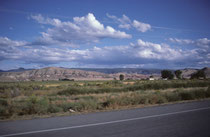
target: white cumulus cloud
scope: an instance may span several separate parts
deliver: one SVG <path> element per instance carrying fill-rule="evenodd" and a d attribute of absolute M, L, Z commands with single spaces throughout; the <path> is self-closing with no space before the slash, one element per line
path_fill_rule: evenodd
<path fill-rule="evenodd" d="M 53 26 L 52 28 L 48 28 L 46 32 L 42 32 L 42 36 L 43 37 L 39 38 L 38 43 L 49 44 L 61 45 L 68 46 L 72 47 L 71 46 L 76 44 L 97 42 L 102 39 L 107 38 L 117 38 L 121 39 L 126 38 L 131 38 L 131 35 L 127 34 L 124 32 L 117 30 L 116 30 L 110 26 L 105 26 L 99 22 L 96 18 L 92 13 L 88 13 L 88 15 L 81 17 L 75 17 L 73 18 L 73 22 L 67 21 L 62 21 L 58 19 L 45 18 L 41 15 L 35 15 L 30 17 L 38 22 L 38 23 L 51 25 Z"/>
<path fill-rule="evenodd" d="M 151 29 L 151 25 L 149 24 L 143 23 L 136 20 L 134 20 L 133 23 L 133 27 L 135 27 L 138 31 L 145 32 Z"/>
<path fill-rule="evenodd" d="M 0 47 L 1 47 L 16 46 L 14 47 L 19 46 L 23 46 L 27 44 L 27 42 L 23 41 L 18 41 L 12 40 L 6 37 L 0 37 Z"/>
<path fill-rule="evenodd" d="M 170 41 L 174 43 L 181 44 L 193 44 L 195 41 L 188 39 L 183 39 L 173 38 L 169 38 L 169 42 Z"/>
<path fill-rule="evenodd" d="M 183 39 L 173 38 L 169 38 L 169 42 L 170 41 L 174 43 L 181 44 L 193 44 L 199 46 L 208 48 L 209 46 L 210 48 L 210 39 L 206 38 L 196 39 L 197 40 L 187 39 Z"/>
<path fill-rule="evenodd" d="M 123 14 L 121 18 L 119 18 L 113 15 L 109 15 L 107 12 L 106 16 L 107 14 L 107 17 L 112 19 L 117 23 L 119 23 L 118 27 L 121 28 L 130 29 L 131 27 L 131 20 L 130 20 L 128 16 L 127 18 L 127 16 Z"/>
<path fill-rule="evenodd" d="M 137 55 L 144 58 L 157 59 L 170 60 L 174 60 L 179 59 L 183 57 L 182 53 L 183 52 L 176 49 L 171 48 L 169 45 L 165 44 L 158 44 L 150 42 L 146 42 L 140 39 L 138 41 L 137 39 L 137 44 L 134 46 L 136 47 L 140 50 L 139 51 Z"/>
<path fill-rule="evenodd" d="M 135 20 L 133 20 L 133 23 L 130 19 L 130 18 L 123 14 L 121 18 L 119 18 L 113 15 L 107 14 L 107 17 L 112 19 L 113 20 L 120 25 L 117 26 L 120 28 L 131 29 L 129 28 L 133 27 L 139 31 L 141 32 L 145 32 L 151 29 L 152 28 L 150 24 L 145 23 Z"/>
<path fill-rule="evenodd" d="M 210 47 L 210 39 L 204 38 L 196 40 L 197 45 L 201 46 Z"/>

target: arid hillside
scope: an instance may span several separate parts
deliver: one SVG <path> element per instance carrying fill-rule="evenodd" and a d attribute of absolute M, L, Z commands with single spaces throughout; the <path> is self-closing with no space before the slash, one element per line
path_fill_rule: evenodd
<path fill-rule="evenodd" d="M 54 67 L 49 67 L 45 68 L 32 70 L 29 70 L 21 72 L 1 72 L 0 75 L 0 81 L 38 81 L 56 80 L 63 79 L 68 79 L 81 80 L 90 79 L 88 80 L 95 79 L 109 79 L 109 76 L 105 74 L 101 73 L 95 72 L 86 71 L 69 69 Z"/>
<path fill-rule="evenodd" d="M 48 67 L 46 68 L 38 69 L 22 71 L 23 72 L 1 72 L 0 75 L 0 81 L 39 81 L 56 80 L 60 80 L 64 79 L 69 80 L 109 80 L 118 79 L 120 74 L 119 73 L 113 74 L 108 74 L 97 72 L 91 71 L 87 71 L 74 69 L 70 69 L 55 67 Z M 125 79 L 129 78 L 132 79 L 144 79 L 148 77 L 148 75 L 138 74 L 136 73 L 132 74 L 122 73 L 125 75 Z"/>
<path fill-rule="evenodd" d="M 181 76 L 182 74 L 182 78 L 190 79 L 192 75 L 198 72 L 199 71 L 203 71 L 206 77 L 206 78 L 210 78 L 210 67 L 205 67 L 205 68 L 198 70 L 200 69 L 187 69 L 189 68 L 181 70 L 182 72 Z"/>
<path fill-rule="evenodd" d="M 123 74 L 125 79 L 137 80 L 142 79 L 147 79 L 151 76 L 152 76 L 156 79 L 160 79 L 162 74 L 154 73 L 153 69 L 152 71 L 148 70 L 147 73 L 148 74 L 136 72 L 133 69 L 132 72 L 129 72 L 128 69 L 124 72 L 121 72 L 123 71 L 119 69 L 119 71 L 115 70 L 117 72 L 113 73 L 105 73 L 88 70 L 72 69 L 67 68 L 51 67 L 46 67 L 48 68 L 36 69 L 27 70 L 21 69 L 21 71 L 15 71 L 17 70 L 6 72 L 0 72 L 0 81 L 2 82 L 23 81 L 37 81 L 64 80 L 108 80 L 119 79 L 120 74 Z M 182 75 L 181 73 L 182 78 L 190 79 L 193 74 L 198 73 L 199 69 L 192 69 L 186 68 L 188 69 L 182 69 Z M 210 68 L 206 67 L 202 69 L 199 70 L 205 72 L 206 78 L 210 78 Z M 105 72 L 105 70 L 102 71 Z"/>

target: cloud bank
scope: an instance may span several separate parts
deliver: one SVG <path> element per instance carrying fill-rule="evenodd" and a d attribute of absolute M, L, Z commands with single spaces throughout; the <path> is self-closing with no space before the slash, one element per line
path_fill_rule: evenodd
<path fill-rule="evenodd" d="M 4 43 L 5 39 L 11 44 L 5 44 L 9 50 L 1 50 L 0 58 L 1 60 L 10 59 L 15 60 L 19 60 L 23 61 L 27 63 L 50 64 L 55 64 L 61 62 L 72 62 L 85 65 L 91 65 L 89 64 L 100 65 L 107 65 L 111 66 L 118 65 L 144 65 L 151 64 L 156 65 L 173 63 L 174 64 L 187 64 L 185 62 L 192 63 L 188 65 L 196 64 L 200 65 L 201 64 L 209 64 L 210 54 L 203 54 L 207 52 L 203 49 L 199 48 L 190 50 L 184 50 L 173 48 L 171 46 L 164 43 L 159 44 L 146 41 L 139 39 L 134 43 L 130 43 L 129 45 L 113 46 L 108 46 L 100 47 L 96 46 L 92 48 L 84 49 L 55 48 L 47 46 L 36 47 L 24 48 L 22 47 L 27 47 L 28 42 L 17 41 L 13 41 L 8 38 L 4 38 L 0 37 L 0 43 Z"/>

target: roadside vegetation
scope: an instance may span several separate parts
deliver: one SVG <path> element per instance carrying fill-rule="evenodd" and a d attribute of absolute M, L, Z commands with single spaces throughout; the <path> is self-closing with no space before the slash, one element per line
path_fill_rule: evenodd
<path fill-rule="evenodd" d="M 56 114 L 71 113 L 72 111 L 79 112 L 101 111 L 102 110 L 116 109 L 124 107 L 141 106 L 158 104 L 167 103 L 186 100 L 192 100 L 199 99 L 210 98 L 210 80 L 195 80 L 197 79 L 189 80 L 156 80 L 152 81 L 146 80 L 130 80 L 124 82 L 122 78 L 120 81 L 115 80 L 111 81 L 60 81 L 30 82 L 20 82 L 0 83 L 0 119 L 10 119 L 19 117 L 23 117 L 31 115 L 47 115 Z"/>

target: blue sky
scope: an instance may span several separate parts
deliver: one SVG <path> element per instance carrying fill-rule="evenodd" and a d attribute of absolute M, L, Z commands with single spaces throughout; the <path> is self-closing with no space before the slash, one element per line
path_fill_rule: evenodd
<path fill-rule="evenodd" d="M 174 1 L 170 0 L 114 0 L 79 0 L 75 1 L 71 0 L 20 0 L 9 0 L 0 2 L 0 69 L 7 70 L 21 67 L 28 68 L 39 68 L 51 66 L 66 67 L 71 68 L 76 67 L 111 68 L 127 67 L 128 68 L 168 68 L 172 69 L 187 68 L 200 68 L 210 66 L 210 2 L 207 0 L 178 0 Z"/>

